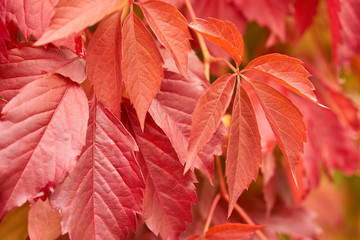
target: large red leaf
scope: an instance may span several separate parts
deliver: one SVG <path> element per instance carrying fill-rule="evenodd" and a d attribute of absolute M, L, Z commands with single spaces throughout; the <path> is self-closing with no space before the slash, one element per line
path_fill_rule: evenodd
<path fill-rule="evenodd" d="M 304 142 L 306 142 L 306 130 L 302 114 L 293 103 L 280 93 L 268 85 L 258 81 L 253 80 L 252 85 L 261 104 L 267 118 L 273 131 L 280 148 L 287 160 L 289 161 L 292 173 L 295 174 L 295 167 L 304 148 Z"/>
<path fill-rule="evenodd" d="M 235 223 L 224 223 L 226 224 L 217 225 L 212 227 L 204 234 L 204 238 L 207 240 L 219 240 L 238 239 L 243 239 L 251 237 L 256 231 L 264 227 L 264 226 L 249 225 L 245 224 Z"/>
<path fill-rule="evenodd" d="M 29 39 L 31 35 L 37 39 L 42 35 L 46 28 L 49 22 L 50 17 L 53 11 L 53 7 L 57 0 L 26 0 L 22 1 L 4 0 L 4 4 L 3 9 L 1 9 L 0 17 L 4 20 L 6 24 L 11 21 L 15 23 L 18 27 L 23 36 L 27 39 Z"/>
<path fill-rule="evenodd" d="M 199 100 L 193 114 L 187 159 L 185 167 L 185 172 L 192 168 L 193 168 L 195 159 L 198 154 L 208 142 L 214 134 L 220 123 L 222 117 L 225 113 L 230 102 L 235 84 L 236 79 L 234 75 L 226 74 L 215 81 L 206 91 Z"/>
<path fill-rule="evenodd" d="M 4 22 L 2 20 L 0 16 L 0 62 L 4 62 L 8 60 L 7 46 L 6 45 L 5 41 L 11 40 L 7 29 Z"/>
<path fill-rule="evenodd" d="M 294 4 L 294 15 L 296 27 L 297 32 L 300 37 L 311 24 L 315 16 L 317 11 L 317 7 L 319 0 L 296 0 Z"/>
<path fill-rule="evenodd" d="M 39 240 L 45 240 L 56 239 L 61 235 L 60 216 L 59 212 L 54 209 L 50 206 L 49 200 L 43 201 L 39 199 L 37 202 L 32 205 L 29 211 L 28 220 L 28 231 L 30 239 Z"/>
<path fill-rule="evenodd" d="M 192 216 L 191 205 L 197 202 L 193 176 L 189 173 L 183 175 L 183 167 L 179 161 L 175 152 L 166 136 L 149 116 L 146 120 L 143 132 L 134 112 L 129 105 L 126 105 L 126 110 L 136 137 L 140 152 L 137 156 L 145 179 L 146 185 L 144 196 L 144 212 L 143 214 L 144 220 L 149 229 L 157 235 L 160 234 L 162 239 L 178 239 L 180 232 L 185 230 L 185 222 L 192 222 Z"/>
<path fill-rule="evenodd" d="M 226 173 L 228 185 L 230 203 L 229 208 L 229 216 L 232 211 L 236 203 L 238 198 L 244 190 L 248 188 L 252 181 L 252 180 L 256 180 L 262 160 L 261 141 L 254 110 L 247 94 L 243 88 L 238 83 L 237 91 L 234 102 L 230 127 L 226 163 Z"/>
<path fill-rule="evenodd" d="M 139 165 L 137 164 L 134 151 L 138 150 L 136 143 L 132 137 L 116 117 L 107 110 L 95 99 L 90 106 L 90 116 L 88 125 L 86 145 L 74 169 L 60 186 L 56 188 L 55 192 L 51 197 L 51 204 L 56 208 L 61 210 L 62 229 L 63 233 L 69 232 L 71 239 L 125 239 L 128 233 L 128 229 L 136 230 L 136 213 L 142 212 L 143 192 L 144 184 Z"/>
<path fill-rule="evenodd" d="M 15 48 L 9 51 L 9 61 L 6 63 L 0 64 L 0 95 L 9 101 L 19 92 L 22 87 L 31 82 L 46 75 L 51 74 L 56 72 L 68 77 L 77 82 L 80 83 L 86 79 L 85 68 L 85 61 L 69 50 L 50 47 L 48 49 L 27 47 Z"/>
<path fill-rule="evenodd" d="M 192 29 L 199 33 L 230 54 L 239 66 L 243 58 L 244 50 L 244 46 L 243 39 L 237 28 L 230 22 L 223 22 L 219 20 L 210 17 L 208 21 L 201 19 L 197 19 L 189 25 Z"/>
<path fill-rule="evenodd" d="M 86 126 L 88 115 L 87 99 L 84 92 L 80 86 L 58 75 L 51 76 L 34 81 L 23 88 L 20 93 L 5 106 L 2 112 L 3 116 L 0 125 L 0 130 L 4 139 L 0 143 L 0 219 L 13 207 L 22 205 L 26 200 L 30 200 L 37 195 L 47 194 L 46 190 L 53 187 L 62 180 L 67 172 L 72 169 L 85 142 Z"/>
<path fill-rule="evenodd" d="M 74 33 L 79 32 L 85 28 L 94 24 L 101 19 L 121 2 L 121 0 L 79 0 L 75 1 L 71 0 L 59 0 L 56 4 L 54 8 L 52 16 L 48 25 L 44 33 L 41 37 L 36 43 L 37 46 L 46 44 L 54 41 L 60 39 L 64 38 Z"/>
<path fill-rule="evenodd" d="M 139 18 L 135 14 L 131 12 L 124 21 L 122 38 L 123 42 L 123 53 L 121 65 L 123 80 L 131 101 L 135 108 L 139 119 L 141 127 L 143 127 L 146 115 L 152 101 L 155 97 L 157 92 L 160 90 L 161 82 L 164 79 L 162 66 L 163 62 L 162 58 L 157 47 L 154 39 Z"/>
<path fill-rule="evenodd" d="M 307 78 L 311 76 L 308 72 L 303 66 L 301 60 L 284 55 L 275 53 L 276 54 L 270 54 L 259 57 L 251 61 L 242 71 L 254 70 L 266 75 L 274 79 L 287 88 L 304 97 L 316 103 L 317 103 L 316 97 L 313 91 L 315 89 L 312 83 Z"/>
<path fill-rule="evenodd" d="M 89 79 L 94 87 L 95 93 L 99 100 L 113 113 L 118 117 L 120 117 L 121 105 L 121 65 L 121 24 L 120 11 L 117 11 L 105 18 L 98 27 L 92 37 L 87 50 L 86 57 L 87 55 L 86 69 Z"/>
<path fill-rule="evenodd" d="M 248 21 L 256 21 L 259 25 L 268 27 L 273 33 L 281 41 L 286 41 L 286 14 L 288 13 L 291 0 L 253 0 L 249 1 L 245 0 L 232 0 L 236 6 L 242 13 Z M 261 13 L 259 12 L 261 8 Z"/>
<path fill-rule="evenodd" d="M 192 49 L 188 40 L 192 38 L 188 29 L 188 25 L 187 21 L 177 9 L 173 6 L 162 1 L 151 0 L 140 4 L 140 6 L 145 17 L 151 28 L 157 37 L 160 42 L 169 50 L 173 57 L 175 61 L 177 67 L 182 74 L 187 78 L 188 52 Z"/>

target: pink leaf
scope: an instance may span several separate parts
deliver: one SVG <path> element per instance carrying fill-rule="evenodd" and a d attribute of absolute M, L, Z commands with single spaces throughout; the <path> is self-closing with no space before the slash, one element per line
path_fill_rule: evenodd
<path fill-rule="evenodd" d="M 37 202 L 32 205 L 29 211 L 28 220 L 28 228 L 29 238 L 36 240 L 49 240 L 56 239 L 61 235 L 60 216 L 59 212 L 51 208 L 51 207 L 47 198 L 45 202 L 39 199 Z"/>
<path fill-rule="evenodd" d="M 252 85 L 261 104 L 267 118 L 273 131 L 280 148 L 287 160 L 289 161 L 292 173 L 295 174 L 295 167 L 304 148 L 304 142 L 306 142 L 306 130 L 302 114 L 293 104 L 293 103 L 280 93 L 268 85 L 258 81 L 253 80 Z"/>
<path fill-rule="evenodd" d="M 121 2 L 120 0 L 79 0 L 75 1 L 71 0 L 59 0 L 54 7 L 54 11 L 50 20 L 49 24 L 46 29 L 44 33 L 41 38 L 34 44 L 38 46 L 46 44 L 54 41 L 60 39 L 64 38 L 74 33 L 77 33 L 85 28 L 94 24 L 101 19 Z"/>
<path fill-rule="evenodd" d="M 173 6 L 162 1 L 152 0 L 140 4 L 143 13 L 146 18 L 148 23 L 160 42 L 169 50 L 173 57 L 175 61 L 177 67 L 182 74 L 187 79 L 188 53 L 191 49 L 188 39 L 192 39 L 188 29 L 188 25 L 187 21 L 177 9 Z"/>
<path fill-rule="evenodd" d="M 155 97 L 157 92 L 160 90 L 161 82 L 164 79 L 162 66 L 163 62 L 162 58 L 157 47 L 154 39 L 141 21 L 134 13 L 130 13 L 124 21 L 122 38 L 123 42 L 123 53 L 121 65 L 123 80 L 131 101 L 135 108 L 142 128 L 143 128 L 146 115 L 152 101 Z"/>
<path fill-rule="evenodd" d="M 140 152 L 137 156 L 145 179 L 146 185 L 144 196 L 144 211 L 143 215 L 145 223 L 154 234 L 160 234 L 162 239 L 178 239 L 180 232 L 185 230 L 185 222 L 192 222 L 192 217 L 191 204 L 196 204 L 196 195 L 193 176 L 189 173 L 183 175 L 183 167 L 180 163 L 178 158 L 167 137 L 151 118 L 147 118 L 145 124 L 143 133 L 134 112 L 129 105 L 125 105 L 127 113 L 136 137 L 136 140 L 140 148 Z"/>
<path fill-rule="evenodd" d="M 339 14 L 340 10 L 340 0 L 327 0 L 326 3 L 327 3 L 327 7 L 329 22 L 332 44 L 332 56 L 334 63 L 338 63 L 338 44 L 340 41 L 340 35 L 341 25 L 338 14 Z"/>
<path fill-rule="evenodd" d="M 212 227 L 204 234 L 204 238 L 207 240 L 218 240 L 239 239 L 243 239 L 248 238 L 252 235 L 258 230 L 262 228 L 264 228 L 264 226 L 259 226 L 251 225 L 236 223 L 224 223 L 226 224 L 217 225 Z"/>
<path fill-rule="evenodd" d="M 22 87 L 31 82 L 46 75 L 50 75 L 56 72 L 68 77 L 77 82 L 80 83 L 86 79 L 85 68 L 85 61 L 67 49 L 58 49 L 51 47 L 47 49 L 27 47 L 15 48 L 9 51 L 9 61 L 6 63 L 0 64 L 0 95 L 9 101 L 19 92 Z"/>
<path fill-rule="evenodd" d="M 192 168 L 194 164 L 195 158 L 212 137 L 218 127 L 225 112 L 230 102 L 235 84 L 235 76 L 230 74 L 226 74 L 221 77 L 214 82 L 201 97 L 193 113 L 193 117 L 192 121 L 189 145 L 188 155 L 185 168 L 185 172 Z"/>
<path fill-rule="evenodd" d="M 226 173 L 228 185 L 230 202 L 229 203 L 229 216 L 232 211 L 236 203 L 238 198 L 245 189 L 247 189 L 252 181 L 256 180 L 262 159 L 261 148 L 261 141 L 254 110 L 247 94 L 243 88 L 241 88 L 239 83 L 232 110 L 232 114 L 226 159 Z"/>
<path fill-rule="evenodd" d="M 209 20 L 207 21 L 203 19 L 197 19 L 189 25 L 192 29 L 199 33 L 206 38 L 227 52 L 235 61 L 239 66 L 243 58 L 244 50 L 244 46 L 243 39 L 241 35 L 235 25 L 230 22 L 223 22 L 213 18 L 209 18 Z"/>
<path fill-rule="evenodd" d="M 275 53 L 261 56 L 251 61 L 242 71 L 254 70 L 261 73 L 266 75 L 274 79 L 287 88 L 296 93 L 316 103 L 317 103 L 316 97 L 313 91 L 315 89 L 312 83 L 307 78 L 311 76 L 308 72 L 303 66 L 301 60 L 284 55 Z"/>
<path fill-rule="evenodd" d="M 90 81 L 94 87 L 95 94 L 102 103 L 113 113 L 118 117 L 120 117 L 121 105 L 121 61 L 121 23 L 120 12 L 118 11 L 106 17 L 100 24 L 92 37 L 88 47 L 86 56 L 87 56 L 86 70 Z"/>
<path fill-rule="evenodd" d="M 0 186 L 2 190 L 0 194 L 0 219 L 11 209 L 22 204 L 26 201 L 43 194 L 47 194 L 47 190 L 52 188 L 63 179 L 66 173 L 71 170 L 76 162 L 76 158 L 80 153 L 85 141 L 86 127 L 88 116 L 87 98 L 80 86 L 58 75 L 54 75 L 49 77 L 36 80 L 24 87 L 19 94 L 4 107 L 0 124 L 1 133 L 4 138 L 0 143 Z"/>
<path fill-rule="evenodd" d="M 136 218 L 135 213 L 140 213 L 142 210 L 142 204 L 144 183 L 139 166 L 136 161 L 134 151 L 138 150 L 136 143 L 132 137 L 126 130 L 119 120 L 94 99 L 90 106 L 90 116 L 88 125 L 86 145 L 76 166 L 63 183 L 56 188 L 54 195 L 51 196 L 51 204 L 56 208 L 61 210 L 62 229 L 63 233 L 69 232 L 71 238 L 76 239 L 125 239 L 128 233 L 128 229 L 136 231 Z"/>

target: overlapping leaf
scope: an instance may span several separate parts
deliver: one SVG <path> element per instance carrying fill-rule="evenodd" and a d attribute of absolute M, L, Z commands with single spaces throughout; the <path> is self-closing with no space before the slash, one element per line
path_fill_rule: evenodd
<path fill-rule="evenodd" d="M 142 204 L 144 184 L 140 168 L 136 161 L 134 151 L 138 150 L 136 143 L 132 137 L 116 117 L 95 100 L 90 104 L 90 115 L 87 133 L 86 145 L 76 166 L 63 183 L 56 188 L 54 195 L 51 196 L 51 204 L 56 208 L 60 208 L 62 215 L 62 229 L 63 233 L 69 232 L 71 239 L 111 239 L 126 238 L 129 229 L 135 232 L 136 228 L 136 220 L 135 213 L 140 213 L 142 210 Z"/>
<path fill-rule="evenodd" d="M 208 142 L 211 138 L 220 124 L 222 116 L 223 116 L 230 102 L 235 84 L 235 76 L 230 74 L 226 74 L 221 77 L 214 82 L 206 91 L 199 100 L 193 114 L 189 144 L 188 154 L 185 168 L 185 172 L 192 168 L 194 164 L 195 158 L 198 154 Z"/>
<path fill-rule="evenodd" d="M 196 196 L 194 180 L 190 173 L 183 175 L 183 167 L 179 161 L 175 152 L 166 136 L 150 117 L 147 118 L 145 124 L 143 133 L 134 112 L 129 105 L 125 105 L 128 117 L 133 128 L 140 151 L 138 158 L 145 179 L 146 185 L 144 196 L 144 211 L 143 216 L 145 222 L 152 232 L 160 235 L 162 239 L 177 239 L 181 231 L 185 231 L 185 222 L 192 222 L 191 204 L 196 203 Z"/>
<path fill-rule="evenodd" d="M 6 45 L 5 41 L 11 40 L 7 29 L 1 18 L 0 19 L 0 62 L 4 62 L 8 60 L 7 46 Z"/>
<path fill-rule="evenodd" d="M 39 200 L 32 205 L 29 211 L 28 222 L 28 231 L 30 239 L 41 240 L 45 240 L 56 239 L 61 235 L 60 216 L 59 212 L 51 207 L 48 199 L 44 200 L 46 201 Z"/>
<path fill-rule="evenodd" d="M 53 75 L 46 78 L 36 80 L 24 87 L 21 92 L 4 107 L 0 124 L 0 128 L 3 138 L 0 144 L 0 190 L 0 219 L 10 210 L 16 206 L 22 205 L 26 200 L 30 200 L 37 195 L 46 194 L 47 189 L 54 187 L 76 163 L 76 158 L 80 153 L 85 142 L 86 126 L 88 115 L 87 99 L 81 87 L 77 84 L 59 75 Z"/>
<path fill-rule="evenodd" d="M 152 101 L 160 89 L 161 83 L 164 77 L 162 67 L 163 61 L 155 42 L 153 38 L 142 22 L 135 14 L 131 12 L 124 21 L 122 38 L 123 44 L 122 48 L 123 50 L 121 65 L 123 80 L 131 101 L 135 108 L 139 119 L 141 127 L 143 127 L 146 115 Z"/>
<path fill-rule="evenodd" d="M 87 50 L 87 55 L 86 70 L 90 81 L 94 87 L 95 94 L 102 103 L 113 113 L 118 117 L 120 117 L 121 105 L 121 74 L 121 54 L 122 56 L 121 47 L 121 23 L 120 12 L 118 11 L 104 18 L 92 37 Z"/>
<path fill-rule="evenodd" d="M 121 2 L 121 0 L 79 0 L 75 1 L 71 0 L 59 0 L 56 4 L 54 8 L 54 12 L 51 17 L 49 24 L 46 29 L 44 33 L 41 37 L 36 43 L 36 45 L 43 45 L 54 41 L 60 39 L 64 38 L 72 34 L 79 32 L 85 28 L 94 24 L 101 19 Z"/>
<path fill-rule="evenodd" d="M 254 110 L 247 94 L 243 88 L 238 84 L 237 90 L 232 111 L 232 115 L 229 136 L 227 151 L 226 168 L 226 173 L 228 185 L 230 202 L 229 209 L 229 216 L 232 211 L 236 203 L 238 198 L 244 190 L 248 188 L 251 182 L 257 178 L 262 159 L 261 148 L 261 141 Z"/>
<path fill-rule="evenodd" d="M 209 18 L 209 20 L 207 21 L 203 19 L 197 19 L 189 25 L 192 29 L 199 33 L 227 52 L 235 61 L 239 66 L 243 58 L 244 50 L 244 46 L 243 39 L 241 35 L 235 26 L 230 22 L 223 22 L 213 18 Z"/>
<path fill-rule="evenodd" d="M 162 1 L 152 0 L 140 4 L 143 13 L 148 23 L 160 42 L 169 50 L 173 57 L 175 61 L 177 67 L 182 74 L 187 78 L 188 52 L 192 49 L 188 40 L 192 38 L 191 37 L 188 27 L 187 21 L 175 7 Z"/>
<path fill-rule="evenodd" d="M 304 97 L 316 103 L 317 103 L 316 97 L 313 91 L 314 87 L 312 83 L 307 78 L 311 76 L 308 72 L 303 66 L 301 60 L 280 54 L 269 54 L 257 58 L 251 61 L 242 71 L 254 70 L 264 74 L 274 79 L 287 88 Z"/>
<path fill-rule="evenodd" d="M 80 83 L 86 79 L 85 68 L 85 61 L 81 59 L 76 55 L 70 51 L 65 49 L 58 49 L 51 47 L 47 49 L 27 47 L 15 48 L 9 51 L 9 62 L 0 64 L 0 96 L 4 97 L 7 101 L 11 100 L 19 91 L 23 87 L 34 80 L 55 72 L 59 73 L 70 78 L 74 81 Z"/>
<path fill-rule="evenodd" d="M 294 106 L 292 102 L 280 93 L 268 85 L 258 81 L 252 81 L 252 85 L 261 104 L 267 118 L 273 131 L 280 148 L 287 160 L 289 161 L 292 172 L 294 174 L 295 167 L 304 148 L 304 142 L 306 142 L 306 130 L 301 112 Z"/>

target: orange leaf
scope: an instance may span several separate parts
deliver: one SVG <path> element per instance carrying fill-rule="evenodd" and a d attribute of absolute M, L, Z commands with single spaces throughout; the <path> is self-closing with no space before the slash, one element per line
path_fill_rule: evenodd
<path fill-rule="evenodd" d="M 206 232 L 204 236 L 206 240 L 219 240 L 238 239 L 243 239 L 248 238 L 258 230 L 263 228 L 266 226 L 261 226 L 251 225 L 236 223 L 227 223 L 225 224 L 217 225 L 211 228 Z"/>
<path fill-rule="evenodd" d="M 306 142 L 306 128 L 303 120 L 303 116 L 296 106 L 288 99 L 279 92 L 266 84 L 253 80 L 252 85 L 264 111 L 267 119 L 273 131 L 280 148 L 286 159 L 289 161 L 293 175 L 294 177 L 295 167 L 304 148 L 304 142 Z"/>
<path fill-rule="evenodd" d="M 153 0 L 139 4 L 147 21 L 160 42 L 169 50 L 171 54 L 175 61 L 177 67 L 184 77 L 185 76 L 187 79 L 188 52 L 192 49 L 188 40 L 192 38 L 188 29 L 188 24 L 186 19 L 182 15 L 174 6 L 162 1 Z"/>
<path fill-rule="evenodd" d="M 152 101 L 160 89 L 161 82 L 164 77 L 162 66 L 163 62 L 162 58 L 157 47 L 154 39 L 141 21 L 134 13 L 130 13 L 124 21 L 122 38 L 123 42 L 123 55 L 121 65 L 123 80 L 130 99 L 135 108 L 142 128 L 143 128 L 146 114 Z"/>
<path fill-rule="evenodd" d="M 228 184 L 230 202 L 229 211 L 229 216 L 232 211 L 236 203 L 238 198 L 244 190 L 248 188 L 252 180 L 257 178 L 259 167 L 262 161 L 261 145 L 261 141 L 256 119 L 254 110 L 247 94 L 243 88 L 238 83 L 237 91 L 234 102 L 231 121 L 226 162 L 226 173 Z"/>
<path fill-rule="evenodd" d="M 208 21 L 201 19 L 196 19 L 196 21 L 191 23 L 189 26 L 194 30 L 230 54 L 239 66 L 243 58 L 244 50 L 244 45 L 242 36 L 238 30 L 235 25 L 228 21 L 224 22 L 210 17 Z"/>
<path fill-rule="evenodd" d="M 307 70 L 303 66 L 301 60 L 284 55 L 275 53 L 276 54 L 270 54 L 259 57 L 251 61 L 242 71 L 243 72 L 251 70 L 254 70 L 264 74 L 276 80 L 285 87 L 298 94 L 316 103 L 318 103 L 315 95 L 313 91 L 314 87 L 312 83 L 307 78 L 311 76 Z"/>
<path fill-rule="evenodd" d="M 230 102 L 235 84 L 235 76 L 230 74 L 226 74 L 221 77 L 214 82 L 200 98 L 196 107 L 193 113 L 193 117 L 192 121 L 189 145 L 188 154 L 187 160 L 185 168 L 185 172 L 192 168 L 197 155 L 212 137 L 218 127 L 225 112 Z"/>
<path fill-rule="evenodd" d="M 95 93 L 98 99 L 102 101 L 105 107 L 106 107 L 119 118 L 121 109 L 121 72 L 120 68 L 121 60 L 121 23 L 120 12 L 117 11 L 105 18 L 99 25 L 90 41 L 87 52 L 87 57 L 86 70 L 90 81 L 94 88 Z"/>

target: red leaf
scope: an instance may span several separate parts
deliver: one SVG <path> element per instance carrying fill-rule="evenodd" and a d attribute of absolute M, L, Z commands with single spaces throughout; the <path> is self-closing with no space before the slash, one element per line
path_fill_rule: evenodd
<path fill-rule="evenodd" d="M 271 87 L 261 82 L 252 80 L 252 85 L 261 104 L 267 118 L 273 131 L 280 148 L 286 158 L 290 164 L 291 170 L 294 176 L 295 171 L 295 167 L 304 148 L 304 142 L 306 142 L 306 130 L 301 112 L 294 106 L 292 102 L 285 97 L 280 93 Z"/>
<path fill-rule="evenodd" d="M 54 41 L 60 39 L 64 38 L 74 33 L 77 33 L 85 28 L 94 24 L 101 19 L 121 2 L 120 0 L 79 0 L 75 1 L 71 0 L 59 0 L 56 4 L 49 24 L 46 29 L 44 33 L 41 37 L 35 44 L 37 46 L 43 45 Z"/>
<path fill-rule="evenodd" d="M 311 76 L 306 69 L 302 66 L 302 62 L 298 59 L 294 58 L 288 56 L 275 53 L 276 54 L 270 54 L 259 57 L 251 61 L 242 71 L 254 70 L 266 75 L 274 79 L 287 88 L 296 93 L 316 103 L 317 103 L 316 97 L 313 91 L 315 89 L 312 83 L 307 78 Z"/>
<path fill-rule="evenodd" d="M 338 44 L 340 41 L 340 35 L 341 25 L 338 14 L 339 14 L 340 10 L 340 0 L 327 0 L 326 3 L 327 3 L 327 7 L 329 22 L 332 44 L 332 57 L 334 62 L 338 64 Z"/>
<path fill-rule="evenodd" d="M 169 54 L 166 51 L 163 55 L 165 62 L 164 68 L 169 69 L 164 71 L 165 78 L 162 82 L 161 89 L 156 96 L 149 109 L 149 112 L 157 124 L 165 133 L 169 139 L 181 163 L 185 164 L 188 151 L 190 131 L 191 127 L 192 115 L 198 100 L 210 85 L 203 72 L 204 67 L 193 51 L 189 55 L 189 64 L 188 79 L 185 79 L 178 71 Z M 222 127 L 217 130 L 213 137 L 196 158 L 194 166 L 202 171 L 212 183 L 213 179 L 214 161 L 213 155 L 221 155 L 222 153 L 220 146 L 224 144 L 224 138 L 222 134 Z"/>
<path fill-rule="evenodd" d="M 137 156 L 145 179 L 146 185 L 144 196 L 144 211 L 143 215 L 145 223 L 154 234 L 158 235 L 160 233 L 161 239 L 178 239 L 180 232 L 185 230 L 185 221 L 192 222 L 192 217 L 191 204 L 196 204 L 196 195 L 193 176 L 189 173 L 183 175 L 183 167 L 180 163 L 178 158 L 167 137 L 151 118 L 147 117 L 143 132 L 139 124 L 134 112 L 129 105 L 125 105 L 127 113 L 136 137 L 136 140 L 140 148 L 140 152 Z"/>
<path fill-rule="evenodd" d="M 47 198 L 45 202 L 39 199 L 37 202 L 32 205 L 29 211 L 28 220 L 28 231 L 30 239 L 41 240 L 45 240 L 56 239 L 61 235 L 60 216 L 59 212 L 51 208 L 51 207 Z"/>
<path fill-rule="evenodd" d="M 249 225 L 245 224 L 235 223 L 224 223 L 226 224 L 217 225 L 212 227 L 206 232 L 204 236 L 206 240 L 219 240 L 238 239 L 243 239 L 248 238 L 258 230 L 264 228 L 264 226 Z"/>
<path fill-rule="evenodd" d="M 149 32 L 137 16 L 131 12 L 124 21 L 122 38 L 123 42 L 123 55 L 121 64 L 123 80 L 131 101 L 135 108 L 142 128 L 143 128 L 146 115 L 152 101 L 160 89 L 161 81 L 164 79 L 162 66 L 163 62 L 162 58 L 156 45 L 155 41 Z"/>
<path fill-rule="evenodd" d="M 286 35 L 286 14 L 288 13 L 291 0 L 279 0 L 275 1 L 271 0 L 253 0 L 249 1 L 245 0 L 233 0 L 235 4 L 249 22 L 256 21 L 259 25 L 268 27 L 281 41 L 285 41 Z M 261 8 L 261 14 L 259 11 Z"/>
<path fill-rule="evenodd" d="M 294 4 L 294 11 L 295 9 L 294 15 L 296 27 L 297 32 L 300 37 L 311 24 L 316 14 L 319 0 L 296 0 Z"/>
<path fill-rule="evenodd" d="M 157 37 L 160 42 L 169 50 L 173 57 L 175 61 L 177 67 L 182 74 L 187 79 L 188 53 L 191 49 L 188 39 L 192 39 L 188 29 L 188 25 L 187 21 L 177 9 L 173 6 L 162 1 L 152 0 L 139 4 L 147 21 Z"/>
<path fill-rule="evenodd" d="M 247 94 L 243 88 L 238 84 L 237 90 L 232 111 L 232 115 L 228 143 L 226 165 L 226 173 L 228 185 L 230 202 L 229 203 L 229 215 L 230 215 L 238 198 L 244 190 L 248 188 L 252 181 L 252 180 L 256 180 L 262 160 L 261 145 L 261 141 L 254 110 Z"/>
<path fill-rule="evenodd" d="M 23 36 L 27 39 L 32 35 L 37 39 L 42 35 L 46 28 L 49 22 L 51 15 L 53 11 L 53 7 L 56 1 L 57 0 L 32 0 L 20 1 L 4 0 L 4 8 L 2 13 L 6 23 L 13 21 L 18 27 Z"/>
<path fill-rule="evenodd" d="M 71 238 L 76 239 L 125 239 L 128 233 L 128 229 L 136 231 L 136 217 L 135 213 L 140 213 L 142 209 L 143 192 L 144 184 L 140 169 L 135 158 L 134 151 L 138 150 L 136 143 L 132 137 L 126 130 L 119 120 L 95 100 L 90 106 L 90 116 L 88 125 L 86 145 L 76 166 L 63 183 L 56 188 L 54 195 L 51 196 L 51 204 L 56 208 L 60 208 L 62 215 L 62 229 L 63 233 L 69 232 Z"/>
<path fill-rule="evenodd" d="M 48 49 L 26 47 L 22 48 L 14 48 L 9 51 L 9 62 L 0 64 L 0 95 L 9 101 L 19 92 L 22 87 L 31 82 L 46 75 L 56 72 L 68 77 L 75 81 L 80 83 L 86 79 L 85 68 L 85 61 L 67 49 L 58 49 L 50 47 Z"/>
<path fill-rule="evenodd" d="M 322 108 L 301 99 L 295 97 L 291 97 L 304 115 L 304 119 L 308 130 L 308 142 L 304 147 L 304 164 L 306 172 L 306 178 L 310 189 L 318 186 L 320 178 L 320 166 L 323 164 L 327 173 L 331 174 L 334 169 L 339 169 L 344 173 L 349 175 L 354 173 L 358 168 L 360 161 L 360 154 L 353 140 L 351 131 L 342 125 L 338 118 L 331 110 Z"/>
<path fill-rule="evenodd" d="M 203 19 L 196 19 L 196 21 L 191 23 L 189 26 L 194 30 L 230 54 L 239 66 L 243 58 L 244 50 L 244 46 L 243 39 L 237 28 L 229 21 L 223 22 L 213 18 L 209 18 L 209 20 L 207 21 Z"/>
<path fill-rule="evenodd" d="M 86 125 L 88 114 L 87 99 L 81 87 L 77 84 L 65 79 L 57 74 L 49 77 L 34 81 L 23 88 L 20 93 L 5 106 L 2 112 L 3 116 L 0 126 L 3 139 L 0 143 L 0 188 L 0 219 L 13 207 L 22 205 L 26 200 L 30 200 L 37 195 L 41 196 L 41 192 L 51 188 L 61 181 L 67 172 L 72 169 L 85 141 Z"/>
<path fill-rule="evenodd" d="M 8 60 L 8 56 L 6 43 L 4 42 L 10 40 L 9 32 L 8 31 L 0 16 L 0 62 L 4 62 Z"/>
<path fill-rule="evenodd" d="M 192 168 L 194 164 L 195 158 L 212 137 L 218 127 L 225 112 L 230 102 L 235 84 L 236 77 L 230 74 L 226 74 L 216 80 L 206 91 L 201 97 L 193 113 L 189 145 L 188 155 L 185 168 L 185 172 Z"/>
<path fill-rule="evenodd" d="M 86 70 L 90 81 L 94 87 L 95 94 L 102 103 L 113 113 L 118 117 L 120 117 L 121 105 L 121 95 L 122 93 L 121 86 L 121 23 L 120 12 L 118 11 L 106 17 L 100 24 L 92 37 L 87 50 L 87 61 Z"/>

